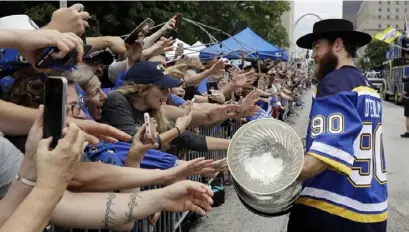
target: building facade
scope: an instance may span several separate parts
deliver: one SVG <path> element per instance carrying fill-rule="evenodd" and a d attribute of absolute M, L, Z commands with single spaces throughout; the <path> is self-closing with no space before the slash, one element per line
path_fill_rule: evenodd
<path fill-rule="evenodd" d="M 361 5 L 362 1 L 347 1 L 343 0 L 343 5 L 342 18 L 352 22 L 355 30 L 357 27 L 357 15 Z"/>
<path fill-rule="evenodd" d="M 409 7 L 409 1 L 388 1 L 384 0 L 382 1 L 362 1 L 360 8 L 357 14 L 357 30 L 362 31 L 374 35 L 379 32 L 391 26 L 398 30 L 403 30 L 404 26 L 404 19 L 405 15 L 408 15 Z"/>
<path fill-rule="evenodd" d="M 288 1 L 288 2 L 290 5 L 290 10 L 283 13 L 281 17 L 281 21 L 282 25 L 286 30 L 288 37 L 290 45 L 291 46 L 292 41 L 293 37 L 293 33 L 294 15 L 293 16 L 294 10 L 294 1 Z M 289 48 L 283 48 L 288 52 L 289 50 Z"/>
<path fill-rule="evenodd" d="M 408 12 L 409 14 L 409 1 L 394 1 L 384 0 L 382 1 L 362 1 L 360 8 L 357 14 L 356 22 L 357 26 L 356 29 L 367 33 L 373 36 L 377 33 L 389 27 L 393 27 L 394 28 L 401 31 L 404 29 L 405 19 L 405 14 L 409 20 Z M 358 50 L 358 55 L 363 55 L 365 47 Z"/>

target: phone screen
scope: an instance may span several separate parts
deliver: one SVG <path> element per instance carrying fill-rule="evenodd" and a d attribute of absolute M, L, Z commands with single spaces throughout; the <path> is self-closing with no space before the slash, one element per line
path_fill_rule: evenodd
<path fill-rule="evenodd" d="M 45 81 L 45 96 L 44 113 L 44 117 L 43 138 L 47 138 L 52 137 L 53 139 L 51 145 L 53 149 L 57 144 L 59 139 L 62 138 L 62 132 L 65 124 L 66 116 L 66 98 L 67 80 L 63 77 L 47 77 Z"/>
<path fill-rule="evenodd" d="M 207 87 L 207 91 L 208 95 L 212 95 L 212 93 L 214 90 L 218 90 L 218 83 L 216 82 L 208 82 L 206 83 Z"/>
<path fill-rule="evenodd" d="M 224 71 L 223 76 L 224 81 L 229 82 L 229 77 L 230 75 L 228 71 Z"/>
<path fill-rule="evenodd" d="M 155 24 L 155 23 L 152 19 L 148 18 L 147 18 L 139 25 L 124 39 L 125 43 L 130 44 L 130 45 L 134 44 L 137 39 L 138 39 L 139 35 L 139 33 L 143 31 L 144 30 L 148 29 L 154 26 Z"/>
<path fill-rule="evenodd" d="M 186 87 L 185 92 L 184 100 L 186 100 L 186 101 L 191 99 L 194 98 L 194 97 L 196 93 L 196 87 L 193 85 L 191 86 Z"/>

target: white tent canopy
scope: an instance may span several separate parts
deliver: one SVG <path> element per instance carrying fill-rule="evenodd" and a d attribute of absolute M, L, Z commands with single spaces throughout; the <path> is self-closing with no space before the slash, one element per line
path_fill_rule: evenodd
<path fill-rule="evenodd" d="M 175 43 L 173 45 L 173 50 L 165 53 L 166 57 L 170 59 L 174 59 L 174 57 L 177 46 L 178 43 L 182 43 L 183 44 L 184 52 L 183 54 L 190 53 L 188 52 L 190 51 L 185 49 L 190 47 L 192 46 L 178 39 L 176 39 Z"/>
<path fill-rule="evenodd" d="M 185 51 L 187 55 L 187 56 L 192 57 L 201 55 L 200 54 L 200 50 L 204 49 L 205 48 L 207 47 L 202 43 L 199 41 L 197 41 L 197 42 L 193 44 L 189 50 Z"/>

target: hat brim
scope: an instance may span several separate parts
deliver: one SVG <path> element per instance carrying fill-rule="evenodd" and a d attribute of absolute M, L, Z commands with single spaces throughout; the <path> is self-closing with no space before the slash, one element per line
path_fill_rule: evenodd
<path fill-rule="evenodd" d="M 164 77 L 160 79 L 153 83 L 161 87 L 166 88 L 173 88 L 178 87 L 184 83 L 184 81 L 175 77 L 169 75 L 165 75 Z"/>
<path fill-rule="evenodd" d="M 308 49 L 312 49 L 312 46 L 314 42 L 320 39 L 331 37 L 346 37 L 353 38 L 356 43 L 357 47 L 361 47 L 367 45 L 370 41 L 371 43 L 372 37 L 368 34 L 363 32 L 355 31 L 330 31 L 332 32 L 318 33 L 311 33 L 303 36 L 299 38 L 296 42 L 297 46 L 301 48 Z"/>

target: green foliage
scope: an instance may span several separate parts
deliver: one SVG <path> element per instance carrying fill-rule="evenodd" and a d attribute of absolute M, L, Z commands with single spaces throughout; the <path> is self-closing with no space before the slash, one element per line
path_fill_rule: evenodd
<path fill-rule="evenodd" d="M 281 24 L 281 15 L 290 9 L 288 2 L 284 1 L 189 1 L 180 2 L 178 1 L 140 1 L 136 2 L 126 1 L 113 1 L 109 2 L 93 1 L 83 1 L 86 10 L 98 20 L 99 24 L 98 28 L 93 27 L 87 32 L 88 36 L 93 35 L 121 35 L 126 34 L 133 30 L 136 26 L 146 18 L 149 17 L 159 24 L 166 21 L 176 13 L 180 13 L 186 18 L 220 29 L 228 34 L 232 35 L 248 27 L 252 28 L 255 32 L 268 41 L 280 47 L 287 47 L 289 43 L 286 31 Z M 0 16 L 15 14 L 27 14 L 40 26 L 44 26 L 49 20 L 53 11 L 58 7 L 58 2 L 2 2 L 0 4 Z M 205 43 L 210 42 L 209 36 L 198 27 L 184 21 L 182 27 L 180 38 L 186 42 L 191 44 L 199 40 Z M 222 40 L 228 37 L 226 34 L 210 29 L 204 28 L 218 40 Z M 69 7 L 74 2 L 68 2 Z"/>
<path fill-rule="evenodd" d="M 386 53 L 389 49 L 389 45 L 387 43 L 374 39 L 367 45 L 367 46 L 365 50 L 365 56 L 370 58 L 370 60 L 369 64 L 363 64 L 363 67 L 368 68 L 375 68 L 379 67 L 383 64 L 382 63 L 386 61 Z"/>

